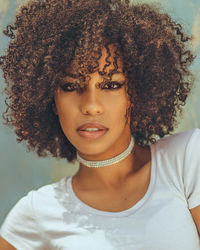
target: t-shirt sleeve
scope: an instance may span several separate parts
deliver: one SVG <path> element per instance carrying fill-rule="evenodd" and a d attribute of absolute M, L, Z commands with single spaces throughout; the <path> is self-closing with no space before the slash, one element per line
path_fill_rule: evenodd
<path fill-rule="evenodd" d="M 185 155 L 184 177 L 184 181 L 185 193 L 188 203 L 189 210 L 190 209 L 191 209 L 199 205 L 200 205 L 200 129 L 195 129 L 191 136 L 191 137 L 188 143 Z"/>
<path fill-rule="evenodd" d="M 25 250 L 42 249 L 43 244 L 42 240 L 42 236 L 39 229 L 34 213 L 32 205 L 32 200 L 33 192 L 35 191 L 30 191 L 28 195 L 19 200 L 9 213 L 1 227 L 0 232 L 1 237 L 2 237 L 17 249 L 21 250 L 21 249 Z"/>

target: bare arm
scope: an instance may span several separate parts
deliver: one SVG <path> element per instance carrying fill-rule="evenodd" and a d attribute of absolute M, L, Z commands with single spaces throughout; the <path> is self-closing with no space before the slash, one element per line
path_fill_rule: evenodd
<path fill-rule="evenodd" d="M 5 240 L 1 237 L 0 238 L 0 250 L 16 250 L 16 248 L 15 248 Z"/>
<path fill-rule="evenodd" d="M 200 235 L 200 205 L 190 210 L 191 213 L 194 221 L 196 225 L 199 235 Z"/>

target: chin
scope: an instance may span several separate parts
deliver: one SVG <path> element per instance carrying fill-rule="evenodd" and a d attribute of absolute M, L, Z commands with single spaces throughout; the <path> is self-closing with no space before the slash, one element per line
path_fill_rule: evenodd
<path fill-rule="evenodd" d="M 107 151 L 107 147 L 106 149 L 105 146 L 101 144 L 102 145 L 90 145 L 92 144 L 86 145 L 85 143 L 85 146 L 76 147 L 80 154 L 91 156 L 99 155 L 104 153 Z"/>
<path fill-rule="evenodd" d="M 99 140 L 99 143 L 89 142 L 81 143 L 77 143 L 75 146 L 76 148 L 83 157 L 86 156 L 96 156 L 101 155 L 108 151 L 109 147 L 110 147 L 106 141 L 102 141 L 100 142 Z M 109 146 L 106 146 L 107 145 Z"/>

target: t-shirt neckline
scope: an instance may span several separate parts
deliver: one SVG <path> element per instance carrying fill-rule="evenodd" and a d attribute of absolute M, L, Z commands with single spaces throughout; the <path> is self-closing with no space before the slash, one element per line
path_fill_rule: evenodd
<path fill-rule="evenodd" d="M 68 177 L 67 182 L 67 189 L 72 197 L 83 209 L 88 211 L 90 213 L 99 215 L 104 216 L 119 217 L 123 217 L 128 216 L 137 212 L 148 200 L 153 191 L 156 179 L 156 164 L 155 145 L 153 144 L 150 145 L 151 157 L 151 165 L 150 180 L 148 188 L 144 196 L 135 204 L 131 207 L 125 210 L 118 212 L 111 212 L 107 211 L 99 210 L 88 205 L 82 201 L 78 198 L 73 190 L 72 183 L 72 178 L 73 176 Z"/>

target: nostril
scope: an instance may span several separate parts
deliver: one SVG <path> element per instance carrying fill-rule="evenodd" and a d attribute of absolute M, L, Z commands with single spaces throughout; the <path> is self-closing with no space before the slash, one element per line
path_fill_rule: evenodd
<path fill-rule="evenodd" d="M 96 107 L 96 105 L 87 105 L 89 106 L 82 107 L 81 110 L 84 115 L 94 115 L 92 116 L 99 114 L 101 114 L 103 111 L 101 107 Z"/>

